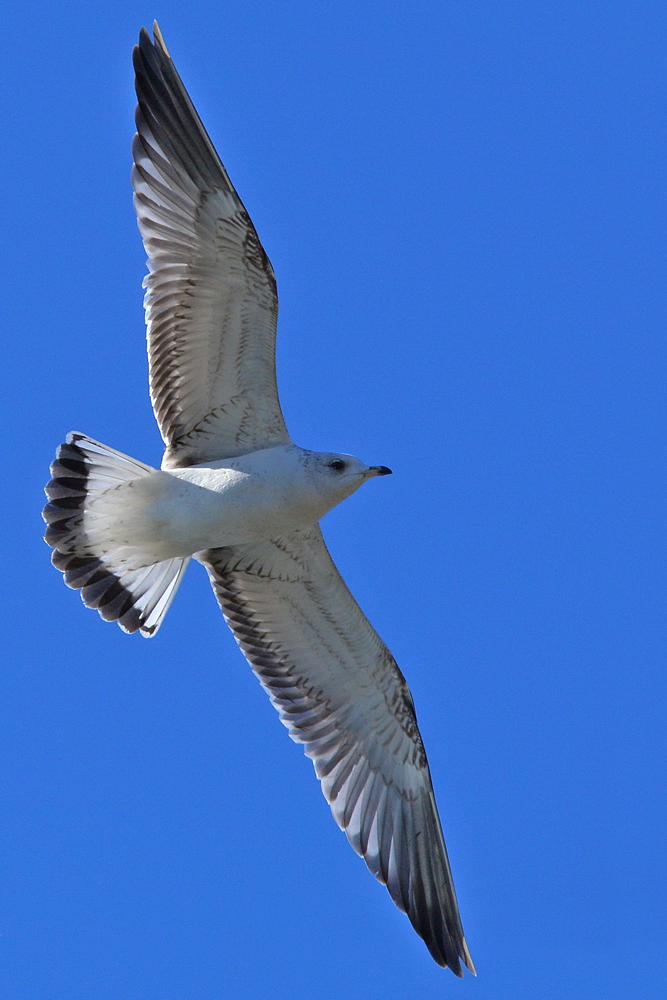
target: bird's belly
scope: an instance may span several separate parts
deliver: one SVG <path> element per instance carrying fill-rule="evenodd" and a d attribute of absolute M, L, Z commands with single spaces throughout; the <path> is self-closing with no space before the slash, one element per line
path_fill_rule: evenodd
<path fill-rule="evenodd" d="M 191 482 L 170 472 L 161 471 L 125 484 L 99 496 L 86 514 L 86 532 L 96 552 L 103 552 L 105 546 L 113 550 L 128 567 L 137 568 L 170 558 L 190 555 L 201 550 L 275 538 L 313 521 L 322 515 L 303 504 L 287 504 L 267 488 L 242 476 L 231 476 L 216 489 Z"/>

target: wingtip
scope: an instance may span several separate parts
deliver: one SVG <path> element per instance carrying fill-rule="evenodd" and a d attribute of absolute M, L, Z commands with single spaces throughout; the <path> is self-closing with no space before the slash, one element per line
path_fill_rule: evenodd
<path fill-rule="evenodd" d="M 154 20 L 153 25 L 153 31 L 154 43 L 161 48 L 165 55 L 169 58 L 171 58 L 157 21 L 158 20 Z"/>
<path fill-rule="evenodd" d="M 477 976 L 476 970 L 473 963 L 470 953 L 468 949 L 467 944 L 464 938 L 463 943 L 463 956 L 464 963 L 469 972 L 475 976 Z"/>
<path fill-rule="evenodd" d="M 139 33 L 139 48 L 157 48 L 170 58 L 168 50 L 157 21 L 155 19 L 152 26 L 153 34 L 153 39 L 151 39 L 149 31 L 142 26 Z"/>

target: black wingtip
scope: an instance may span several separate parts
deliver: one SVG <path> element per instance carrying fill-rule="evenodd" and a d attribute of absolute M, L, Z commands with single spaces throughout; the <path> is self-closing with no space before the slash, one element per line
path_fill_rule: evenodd
<path fill-rule="evenodd" d="M 160 47 L 168 58 L 170 57 L 167 47 L 157 21 L 154 19 L 153 26 L 153 30 L 154 44 Z"/>
<path fill-rule="evenodd" d="M 139 33 L 139 48 L 145 50 L 147 46 L 150 49 L 156 48 L 161 50 L 170 60 L 171 58 L 157 21 L 155 19 L 152 26 L 153 36 L 152 40 L 147 29 L 142 26 Z"/>
<path fill-rule="evenodd" d="M 132 55 L 133 65 L 135 69 L 137 73 L 141 65 L 142 52 L 152 49 L 153 45 L 149 34 L 145 27 L 140 28 L 138 44 L 133 47 Z"/>
<path fill-rule="evenodd" d="M 465 938 L 463 940 L 463 953 L 462 957 L 466 967 L 472 975 L 477 976 L 476 970 L 466 943 Z"/>

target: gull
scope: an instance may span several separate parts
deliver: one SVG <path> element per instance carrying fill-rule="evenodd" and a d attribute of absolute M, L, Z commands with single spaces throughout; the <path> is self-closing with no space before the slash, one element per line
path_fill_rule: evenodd
<path fill-rule="evenodd" d="M 53 562 L 69 587 L 79 590 L 84 603 L 127 632 L 155 636 L 192 557 L 204 565 L 226 621 L 293 740 L 304 745 L 338 825 L 424 941 L 435 962 L 462 977 L 461 961 L 475 974 L 465 939 L 428 765 L 409 688 L 393 656 L 356 603 L 329 556 L 318 520 L 368 480 L 391 473 L 386 466 L 368 466 L 352 455 L 309 451 L 294 444 L 287 431 L 276 388 L 275 353 L 278 301 L 272 265 L 179 76 L 155 22 L 152 40 L 144 28 L 133 54 L 138 102 L 133 150 L 134 204 L 150 270 L 144 281 L 151 401 L 166 449 L 160 471 L 75 431 L 58 448 L 43 514 Z"/>

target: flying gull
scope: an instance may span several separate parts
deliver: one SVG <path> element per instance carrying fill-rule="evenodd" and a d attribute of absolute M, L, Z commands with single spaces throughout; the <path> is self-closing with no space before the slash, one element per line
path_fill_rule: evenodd
<path fill-rule="evenodd" d="M 86 604 L 126 631 L 155 636 L 192 556 L 204 565 L 227 623 L 294 741 L 304 744 L 339 827 L 422 937 L 435 961 L 462 977 L 461 961 L 475 973 L 463 932 L 428 766 L 409 688 L 393 657 L 352 597 L 328 553 L 318 522 L 322 516 L 372 478 L 391 473 L 385 466 L 368 466 L 351 455 L 309 451 L 291 442 L 279 403 L 275 370 L 275 344 L 278 304 L 274 269 L 174 66 L 156 23 L 153 42 L 144 28 L 133 54 L 138 101 L 133 149 L 134 202 L 148 261 L 145 302 L 152 404 L 166 448 L 160 471 L 77 432 L 69 433 L 52 466 L 44 515 L 53 563 Z"/>

